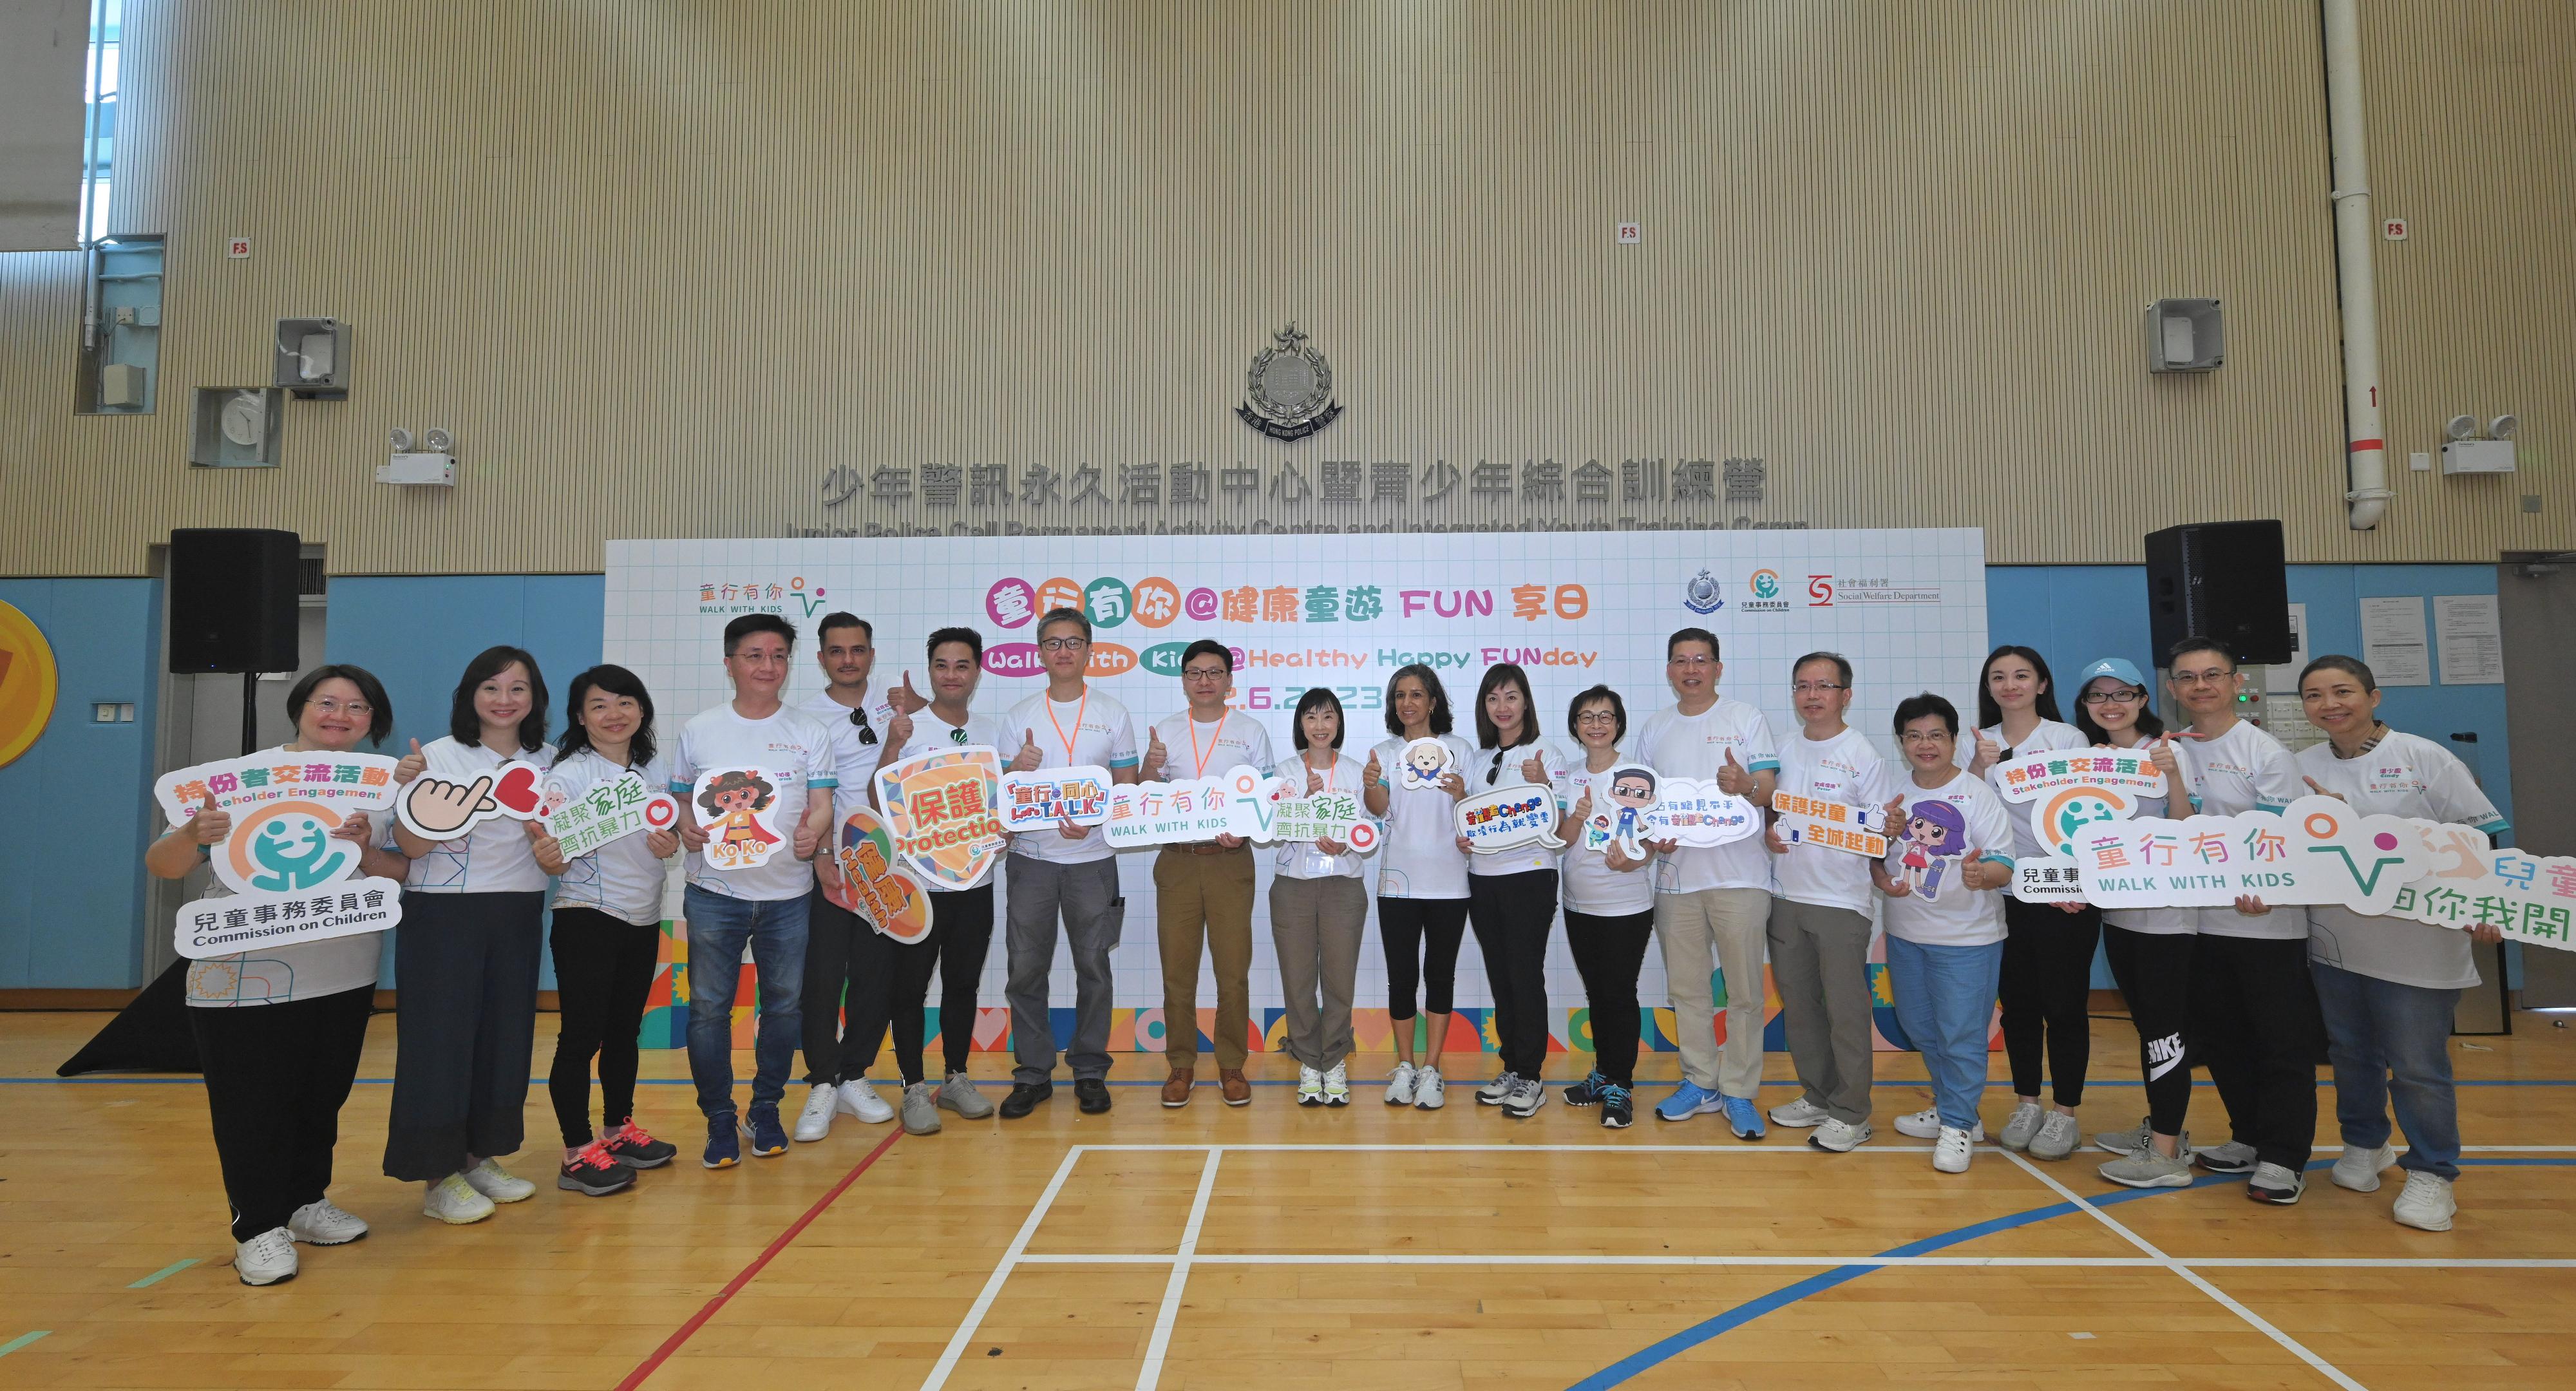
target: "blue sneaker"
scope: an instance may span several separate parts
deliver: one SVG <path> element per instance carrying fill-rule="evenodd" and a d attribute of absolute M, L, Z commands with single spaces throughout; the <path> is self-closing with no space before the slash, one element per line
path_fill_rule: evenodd
<path fill-rule="evenodd" d="M 1767 1132 L 1763 1117 L 1751 1099 L 1728 1096 L 1721 1098 L 1730 1128 L 1737 1139 L 1749 1141 L 1762 1139 Z"/>
<path fill-rule="evenodd" d="M 1704 1090 L 1686 1080 L 1677 1090 L 1656 1107 L 1656 1115 L 1664 1121 L 1678 1121 L 1720 1110 L 1725 1099 L 1715 1093 Z"/>
<path fill-rule="evenodd" d="M 784 1153 L 788 1149 L 789 1140 L 775 1107 L 756 1107 L 749 1112 L 747 1128 L 752 1137 L 751 1152 L 758 1157 L 773 1157 Z"/>
<path fill-rule="evenodd" d="M 737 1165 L 739 1158 L 739 1147 L 736 1117 L 730 1112 L 709 1118 L 707 1123 L 708 1137 L 702 1161 L 703 1166 L 708 1169 L 720 1169 Z"/>

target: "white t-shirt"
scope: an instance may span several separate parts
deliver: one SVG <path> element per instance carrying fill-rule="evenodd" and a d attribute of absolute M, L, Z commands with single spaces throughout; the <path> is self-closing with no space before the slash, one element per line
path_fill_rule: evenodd
<path fill-rule="evenodd" d="M 1967 890 L 1963 881 L 1969 858 L 1963 857 L 1954 876 L 1940 886 L 1937 900 L 1927 900 L 1918 893 L 1882 899 L 1886 932 L 1920 945 L 1975 946 L 2003 941 L 2006 935 L 2002 889 Z M 1968 845 L 1983 858 L 2000 858 L 2011 834 L 2002 799 L 1982 778 L 1958 769 L 1940 789 L 1922 790 L 1908 777 L 1898 786 L 1908 809 L 1925 800 L 1938 799 L 1957 806 L 1966 825 Z M 1892 846 L 1888 866 L 1893 873 L 1899 859 Z"/>
<path fill-rule="evenodd" d="M 930 706 L 913 714 L 911 733 L 900 748 L 883 752 L 880 762 L 889 765 L 927 752 L 973 746 L 1000 748 L 1000 728 L 991 717 L 970 712 L 962 726 L 949 724 Z M 993 865 L 1000 861 L 998 856 L 974 882 L 949 891 L 960 892 L 990 883 Z"/>
<path fill-rule="evenodd" d="M 1399 764 L 1408 739 L 1390 736 L 1372 749 L 1389 792 L 1383 823 L 1384 836 L 1380 850 L 1379 897 L 1420 899 L 1462 899 L 1468 896 L 1468 856 L 1457 850 L 1453 798 L 1438 786 L 1405 789 Z M 1437 736 L 1450 751 L 1462 778 L 1473 751 L 1463 739 L 1453 733 Z"/>
<path fill-rule="evenodd" d="M 775 788 L 776 805 L 772 822 L 782 840 L 767 862 L 753 869 L 726 871 L 708 867 L 702 851 L 686 852 L 687 883 L 717 895 L 751 901 L 782 901 L 799 897 L 816 887 L 812 863 L 793 856 L 794 830 L 808 810 L 809 791 L 829 791 L 837 786 L 833 732 L 809 714 L 786 706 L 759 720 L 744 718 L 727 702 L 699 713 L 684 725 L 669 771 L 671 791 L 683 799 L 691 798 L 696 779 L 712 769 L 760 768 Z M 692 805 L 686 809 L 702 826 L 709 818 L 706 808 Z"/>
<path fill-rule="evenodd" d="M 2393 729 L 2370 751 L 2350 761 L 2336 757 L 2329 742 L 2302 749 L 2294 759 L 2299 771 L 2362 812 L 2472 826 L 2495 836 L 2511 829 L 2461 760 L 2438 743 Z M 2407 985 L 2441 989 L 2473 987 L 2480 982 L 2467 932 L 2389 916 L 2365 916 L 2339 905 L 2311 905 L 2310 959 L 2363 975 Z"/>
<path fill-rule="evenodd" d="M 660 923 L 668 867 L 647 848 L 651 831 L 626 834 L 588 854 L 571 858 L 556 883 L 552 907 L 593 909 L 638 926 Z M 549 778 L 577 800 L 592 787 L 621 778 L 629 769 L 606 759 L 593 748 L 582 748 L 555 765 Z M 670 780 L 667 761 L 658 756 L 636 769 L 649 789 L 667 788 Z"/>
<path fill-rule="evenodd" d="M 1128 709 L 1106 692 L 1089 689 L 1073 702 L 1053 702 L 1042 688 L 1012 707 L 1001 721 L 999 752 L 1007 765 L 1032 735 L 1041 752 L 1040 769 L 1092 765 L 1116 771 L 1137 767 L 1141 757 Z M 1056 863 L 1089 863 L 1114 855 L 1100 826 L 1091 826 L 1080 839 L 1067 839 L 1055 828 L 1033 828 L 1013 837 L 1011 853 Z"/>
<path fill-rule="evenodd" d="M 1237 764 L 1264 770 L 1273 770 L 1277 761 L 1267 728 L 1250 715 L 1227 709 L 1215 723 L 1196 722 L 1186 710 L 1156 721 L 1150 729 L 1163 742 L 1165 758 L 1158 780 L 1173 781 L 1220 777 Z M 1040 727 L 1042 741 L 1047 731 Z"/>
<path fill-rule="evenodd" d="M 2003 752 L 1986 776 L 2001 796 L 2000 773 L 2010 763 L 2039 753 L 2088 747 L 2089 741 L 2073 725 L 2043 719 L 2026 739 L 2017 744 L 2006 739 L 2000 725 L 1979 731 Z M 2014 838 L 2009 852 L 2016 860 L 2042 857 L 2046 853 L 2032 831 L 2027 813 L 2029 804 L 2007 802 Z M 1968 751 L 1973 756 L 1973 740 Z"/>
<path fill-rule="evenodd" d="M 1362 878 L 1364 857 L 1347 851 L 1339 855 L 1324 855 L 1313 842 L 1293 841 L 1279 843 L 1274 857 L 1277 874 L 1302 880 L 1335 877 Z M 1355 792 L 1361 789 L 1362 764 L 1345 753 L 1336 751 L 1329 769 L 1313 770 L 1324 774 L 1324 790 Z M 1278 761 L 1273 771 L 1286 782 L 1286 793 L 1291 796 L 1304 795 L 1309 770 L 1303 752 L 1293 752 Z"/>
<path fill-rule="evenodd" d="M 460 838 L 434 844 L 428 853 L 411 861 L 404 884 L 408 893 L 441 893 L 545 891 L 549 879 L 534 857 L 525 824 L 508 816 L 494 816 Z M 424 746 L 425 775 L 468 784 L 491 774 L 512 757 L 546 768 L 551 766 L 552 749 L 500 752 L 478 745 L 464 745 L 451 736 L 440 738 Z"/>
<path fill-rule="evenodd" d="M 2288 750 L 2267 732 L 2241 719 L 2215 739 L 2176 739 L 2177 761 L 2189 768 L 2201 814 L 2236 815 L 2252 810 L 2279 811 L 2308 791 Z M 2267 914 L 2239 914 L 2231 904 L 2198 907 L 2197 931 L 2204 935 L 2271 940 L 2303 940 L 2309 935 L 2309 910 L 2303 906 L 2272 906 Z"/>
<path fill-rule="evenodd" d="M 896 713 L 883 695 L 873 690 L 863 697 L 868 724 L 867 737 L 850 719 L 851 709 L 834 700 L 826 689 L 805 700 L 796 709 L 811 716 L 833 735 L 832 762 L 837 783 L 835 797 L 837 811 L 845 816 L 849 808 L 866 804 L 866 789 L 884 753 L 884 733 Z"/>
<path fill-rule="evenodd" d="M 1651 863 L 1620 871 L 1609 866 L 1606 850 L 1586 850 L 1582 843 L 1582 826 L 1577 826 L 1559 860 L 1563 906 L 1570 911 L 1602 916 L 1623 916 L 1652 911 L 1654 896 L 1653 871 Z M 1589 769 L 1587 754 L 1568 752 L 1565 767 L 1556 773 L 1554 784 L 1564 810 L 1571 810 L 1589 792 L 1593 799 L 1593 811 L 1616 813 L 1620 808 L 1607 797 L 1609 775 L 1637 760 L 1618 754 L 1608 768 L 1597 773 Z"/>
<path fill-rule="evenodd" d="M 1537 785 L 1553 788 L 1556 771 L 1564 760 L 1542 740 L 1503 750 L 1479 748 L 1459 767 L 1470 796 L 1489 789 L 1500 789 L 1529 784 L 1522 766 L 1533 756 L 1540 758 L 1543 775 Z M 1495 853 L 1471 853 L 1468 873 L 1481 876 L 1506 875 L 1536 870 L 1554 870 L 1557 866 L 1557 853 L 1536 842 Z M 1456 822 L 1451 822 L 1453 837 Z"/>
<path fill-rule="evenodd" d="M 2104 924 L 2147 935 L 2193 935 L 2197 933 L 2200 909 L 2187 907 L 2105 909 L 2102 913 Z M 2160 818 L 2170 816 L 2173 799 L 2167 796 L 2135 797 L 2132 818 Z M 2198 793 L 2191 780 L 2192 765 L 2177 752 L 2176 763 L 2184 778 L 2182 805 L 2186 816 Z M 2014 807 L 2017 828 L 2027 829 L 2032 803 Z M 2153 741 L 2142 741 L 2138 747 L 2145 748 Z"/>
<path fill-rule="evenodd" d="M 1879 808 L 1900 791 L 1901 782 L 1866 736 L 1849 727 L 1824 741 L 1809 740 L 1803 732 L 1781 742 L 1778 789 L 1816 800 L 1863 808 Z M 1772 858 L 1777 896 L 1799 903 L 1868 913 L 1873 890 L 1866 857 L 1813 844 L 1799 844 Z"/>
<path fill-rule="evenodd" d="M 185 1002 L 189 1007 L 212 1008 L 246 1007 L 312 999 L 373 985 L 376 981 L 384 933 L 367 932 L 319 941 L 266 948 L 191 961 L 185 980 Z M 391 823 L 395 812 L 390 807 L 367 811 L 372 826 L 383 840 L 382 828 Z M 214 899 L 232 897 L 235 892 L 218 878 L 211 877 L 203 898 Z M 263 752 L 273 754 L 287 752 L 282 744 Z"/>
<path fill-rule="evenodd" d="M 1686 717 L 1674 706 L 1647 716 L 1631 746 L 1635 756 L 1663 776 L 1713 780 L 1723 768 L 1729 751 L 1749 773 L 1779 768 L 1778 748 L 1765 715 L 1754 705 L 1720 696 L 1706 712 Z M 1715 847 L 1682 847 L 1658 859 L 1656 888 L 1659 892 L 1676 893 L 1721 888 L 1771 889 L 1772 874 L 1769 854 L 1758 836 Z"/>

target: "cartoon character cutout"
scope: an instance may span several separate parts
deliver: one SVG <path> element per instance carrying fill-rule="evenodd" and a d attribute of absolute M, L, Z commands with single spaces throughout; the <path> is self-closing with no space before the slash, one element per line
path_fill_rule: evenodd
<path fill-rule="evenodd" d="M 1904 884 L 1910 893 L 1928 902 L 1938 902 L 1943 885 L 1954 879 L 1967 848 L 1967 826 L 1959 808 L 1944 800 L 1924 800 L 1908 809 L 1904 832 L 1889 845 L 1894 877 Z"/>
<path fill-rule="evenodd" d="M 1637 765 L 1625 765 L 1613 769 L 1603 796 L 1609 807 L 1595 810 L 1589 819 L 1587 840 L 1597 847 L 1617 844 L 1623 857 L 1634 861 L 1646 858 L 1644 843 L 1644 818 L 1659 800 L 1658 776 L 1652 769 Z"/>
<path fill-rule="evenodd" d="M 701 778 L 695 790 L 695 799 L 708 820 L 705 854 L 708 863 L 718 869 L 747 869 L 764 865 L 783 841 L 770 823 L 777 802 L 775 786 L 757 769 L 718 770 Z"/>
<path fill-rule="evenodd" d="M 1407 790 L 1437 787 L 1454 766 L 1455 756 L 1450 747 L 1438 738 L 1427 737 L 1410 741 L 1404 748 L 1399 759 L 1400 787 Z"/>

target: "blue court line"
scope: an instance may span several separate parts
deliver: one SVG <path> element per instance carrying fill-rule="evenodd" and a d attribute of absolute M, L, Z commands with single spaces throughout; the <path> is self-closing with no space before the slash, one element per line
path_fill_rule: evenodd
<path fill-rule="evenodd" d="M 1646 1347 L 1573 1384 L 1568 1391 L 1603 1391 L 1768 1313 L 1885 1267 L 1857 1264 L 1827 1270 L 1751 1300 Z M 2082 1211 L 2073 1203 L 2059 1202 L 1937 1234 L 1878 1253 L 1886 1258 L 1927 1254 L 1977 1238 Z M 2126 1189 L 2087 1198 L 2094 1207 L 2107 1207 L 2184 1189 Z M 2538 1159 L 2460 1159 L 2462 1166 L 2576 1166 L 2576 1158 Z M 2241 1181 L 2244 1175 L 2206 1174 L 2195 1177 L 2190 1189 Z M 2330 1169 L 2333 1160 L 2312 1160 L 2306 1172 Z"/>
<path fill-rule="evenodd" d="M 10 1354 L 50 1334 L 50 1330 L 37 1330 L 25 1334 L 0 1345 L 0 1358 Z"/>
<path fill-rule="evenodd" d="M 198 1258 L 187 1258 L 176 1262 L 150 1275 L 131 1283 L 127 1288 L 132 1289 L 141 1289 L 149 1287 L 182 1270 L 198 1263 Z"/>

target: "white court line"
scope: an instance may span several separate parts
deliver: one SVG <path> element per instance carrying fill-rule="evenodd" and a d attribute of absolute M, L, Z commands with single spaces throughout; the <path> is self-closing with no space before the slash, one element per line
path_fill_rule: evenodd
<path fill-rule="evenodd" d="M 1702 1267 L 1905 1267 L 2178 1268 L 2189 1267 L 2350 1269 L 2576 1269 L 2576 1259 L 2528 1258 L 2381 1258 L 2223 1257 L 2218 1258 L 1982 1255 L 1873 1256 L 1869 1255 L 1692 1255 L 1397 1253 L 1201 1253 L 1188 1258 L 1193 1266 Z M 1173 1264 L 1179 1257 L 1149 1253 L 1045 1253 L 1020 1256 L 1020 1265 L 1097 1266 Z"/>
<path fill-rule="evenodd" d="M 1252 1153 L 1317 1151 L 1326 1152 L 1489 1152 L 1493 1153 L 1686 1154 L 1804 1155 L 1837 1158 L 1878 1154 L 1921 1154 L 1933 1152 L 1935 1145 L 1893 1145 L 1870 1143 L 1850 1151 L 1830 1154 L 1805 1145 L 1766 1145 L 1742 1143 L 1700 1145 L 1619 1143 L 1573 1144 L 1454 1143 L 1432 1144 L 1270 1142 L 1266 1143 L 1089 1143 L 1080 1148 L 1096 1151 L 1201 1153 L 1212 1151 Z M 2463 1154 L 2576 1154 L 2576 1145 L 2462 1146 Z M 1994 1145 L 1979 1145 L 1977 1151 L 1994 1154 L 2010 1153 Z M 2317 1153 L 2340 1153 L 2341 1146 L 2317 1145 Z"/>
<path fill-rule="evenodd" d="M 2368 1391 L 2365 1387 L 2181 1262 L 2174 1260 L 2091 1202 L 2057 1181 L 2019 1154 L 2007 1153 L 2009 1159 L 2069 1202 L 2108 1226 L 2117 1234 L 2150 1255 L 2169 1261 L 2174 1272 L 2347 1391 Z"/>
<path fill-rule="evenodd" d="M 1224 1150 L 1212 1149 L 1208 1154 L 1177 1253 L 1172 1259 L 1170 1276 L 1136 1383 L 1137 1391 L 1155 1391 L 1197 1247 Z"/>
<path fill-rule="evenodd" d="M 967 1314 L 923 1384 L 923 1391 L 938 1391 L 948 1378 L 1015 1265 L 1020 1263 L 1028 1245 L 1086 1147 L 1079 1145 L 1069 1147 L 1060 1165 L 984 1285 Z"/>

